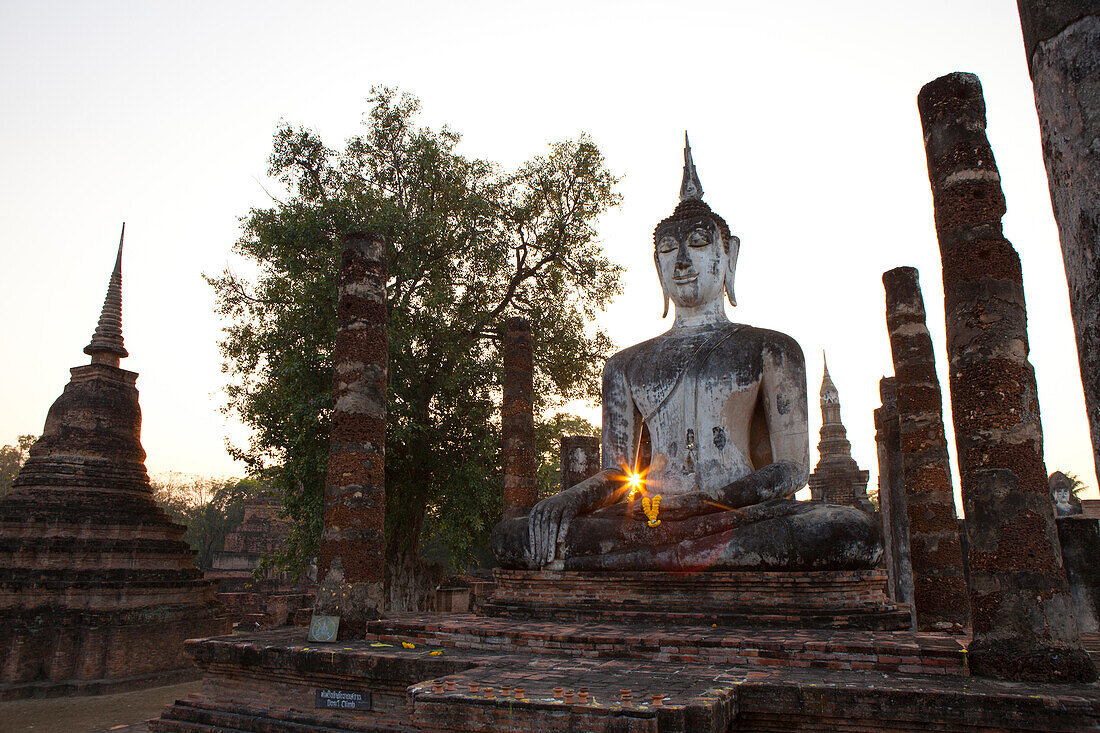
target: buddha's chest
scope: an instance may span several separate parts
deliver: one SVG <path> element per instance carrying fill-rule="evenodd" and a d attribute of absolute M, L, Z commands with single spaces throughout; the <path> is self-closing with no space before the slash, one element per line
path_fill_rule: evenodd
<path fill-rule="evenodd" d="M 683 491 L 717 482 L 725 483 L 751 471 L 748 455 L 749 426 L 759 396 L 762 374 L 760 359 L 742 353 L 728 336 L 708 339 L 687 339 L 667 344 L 658 351 L 637 355 L 627 373 L 632 398 L 646 424 L 654 452 L 663 453 L 668 461 L 668 480 L 683 485 Z"/>

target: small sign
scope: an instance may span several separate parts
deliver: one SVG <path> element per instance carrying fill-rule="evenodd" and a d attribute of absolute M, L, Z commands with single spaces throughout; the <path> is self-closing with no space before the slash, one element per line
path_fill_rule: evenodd
<path fill-rule="evenodd" d="M 311 619 L 308 641 L 329 643 L 336 642 L 340 619 L 340 616 L 333 616 L 314 614 Z"/>
<path fill-rule="evenodd" d="M 367 711 L 371 710 L 371 693 L 367 691 L 345 691 L 326 689 L 317 689 L 315 693 L 315 708 L 347 710 L 362 710 Z"/>

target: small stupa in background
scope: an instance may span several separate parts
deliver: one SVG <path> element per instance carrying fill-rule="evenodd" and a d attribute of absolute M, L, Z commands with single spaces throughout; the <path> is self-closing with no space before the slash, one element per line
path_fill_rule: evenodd
<path fill-rule="evenodd" d="M 197 673 L 183 653 L 183 640 L 229 633 L 228 622 L 214 596 L 214 587 L 193 564 L 194 553 L 182 539 L 186 527 L 174 523 L 153 501 L 140 435 L 141 418 L 135 374 L 118 366 L 126 355 L 121 328 L 121 272 L 122 238 L 98 325 L 85 351 L 92 363 L 71 368 L 71 380 L 49 410 L 41 438 L 34 445 L 9 494 L 0 499 L 0 698 L 104 693 L 191 678 Z"/>
<path fill-rule="evenodd" d="M 871 513 L 873 509 L 866 492 L 869 474 L 867 470 L 860 470 L 851 453 L 851 445 L 846 436 L 846 430 L 841 419 L 839 393 L 831 378 L 823 355 L 823 379 L 819 395 L 822 415 L 822 423 L 818 447 L 819 460 L 808 481 L 812 500 L 856 507 Z"/>

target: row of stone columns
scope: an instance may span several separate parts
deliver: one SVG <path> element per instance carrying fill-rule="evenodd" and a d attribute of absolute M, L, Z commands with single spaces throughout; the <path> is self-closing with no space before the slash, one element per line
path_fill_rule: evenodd
<path fill-rule="evenodd" d="M 1005 202 L 994 157 L 985 133 L 985 107 L 980 84 L 974 74 L 954 73 L 927 84 L 918 95 L 942 266 L 952 407 L 966 521 L 969 575 L 965 585 L 941 413 L 941 397 L 916 269 L 899 267 L 884 274 L 888 326 L 894 363 L 903 500 L 887 474 L 888 532 L 896 527 L 899 504 L 905 501 L 918 629 L 970 622 L 974 635 L 968 651 L 973 673 L 1016 680 L 1095 680 L 1096 672 L 1081 645 L 1062 560 L 1047 481 L 1034 370 L 1029 361 L 1022 273 L 1018 256 L 1001 231 Z M 881 447 L 888 454 L 892 414 L 884 391 L 883 408 L 876 415 Z M 900 596 L 907 568 L 892 558 L 895 592 Z M 889 459 L 879 462 L 889 472 Z"/>
<path fill-rule="evenodd" d="M 1001 231 L 1005 202 L 996 165 L 986 134 L 985 104 L 979 80 L 973 74 L 953 73 L 927 84 L 918 96 L 942 264 L 953 417 L 967 523 L 973 637 L 970 647 L 970 666 L 974 673 L 1018 679 L 1094 680 L 1095 672 L 1080 642 L 1064 573 L 1043 458 L 1042 432 L 1034 371 L 1029 361 L 1023 284 L 1019 258 Z"/>

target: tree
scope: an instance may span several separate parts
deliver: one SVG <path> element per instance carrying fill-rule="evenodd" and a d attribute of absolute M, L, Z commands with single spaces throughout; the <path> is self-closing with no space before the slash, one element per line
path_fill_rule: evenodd
<path fill-rule="evenodd" d="M 0 446 L 0 497 L 10 490 L 13 483 L 29 453 L 29 449 L 38 438 L 33 435 L 22 435 L 17 438 L 16 444 Z"/>
<path fill-rule="evenodd" d="M 204 570 L 212 567 L 214 554 L 224 548 L 225 536 L 239 525 L 243 519 L 245 501 L 264 492 L 264 484 L 254 479 L 215 479 L 202 477 L 180 478 L 177 474 L 152 480 L 154 499 L 174 521 L 187 527 L 183 539 L 197 553 L 194 560 L 197 567 Z"/>
<path fill-rule="evenodd" d="M 414 126 L 419 100 L 387 88 L 374 88 L 362 134 L 351 138 L 338 154 L 310 130 L 283 123 L 275 133 L 269 173 L 288 187 L 290 198 L 249 212 L 234 251 L 255 267 L 256 277 L 246 280 L 229 271 L 209 280 L 215 291 L 218 311 L 228 322 L 221 348 L 229 381 L 227 407 L 254 430 L 249 445 L 230 448 L 254 470 L 270 468 L 294 529 L 282 559 L 289 569 L 317 551 L 331 409 L 332 346 L 335 329 L 336 274 L 342 235 L 352 227 L 377 232 L 387 241 L 390 353 L 386 465 L 387 601 L 390 609 L 422 608 L 429 590 L 418 550 L 427 540 L 445 548 L 448 562 L 456 568 L 472 560 L 500 513 L 499 398 L 501 371 L 499 328 L 506 317 L 519 314 L 530 318 L 536 337 L 536 387 L 548 407 L 598 394 L 598 374 L 611 342 L 601 330 L 585 327 L 619 290 L 620 268 L 608 261 L 597 241 L 594 220 L 619 199 L 598 147 L 586 136 L 556 144 L 510 173 L 457 152 L 457 133 Z"/>

